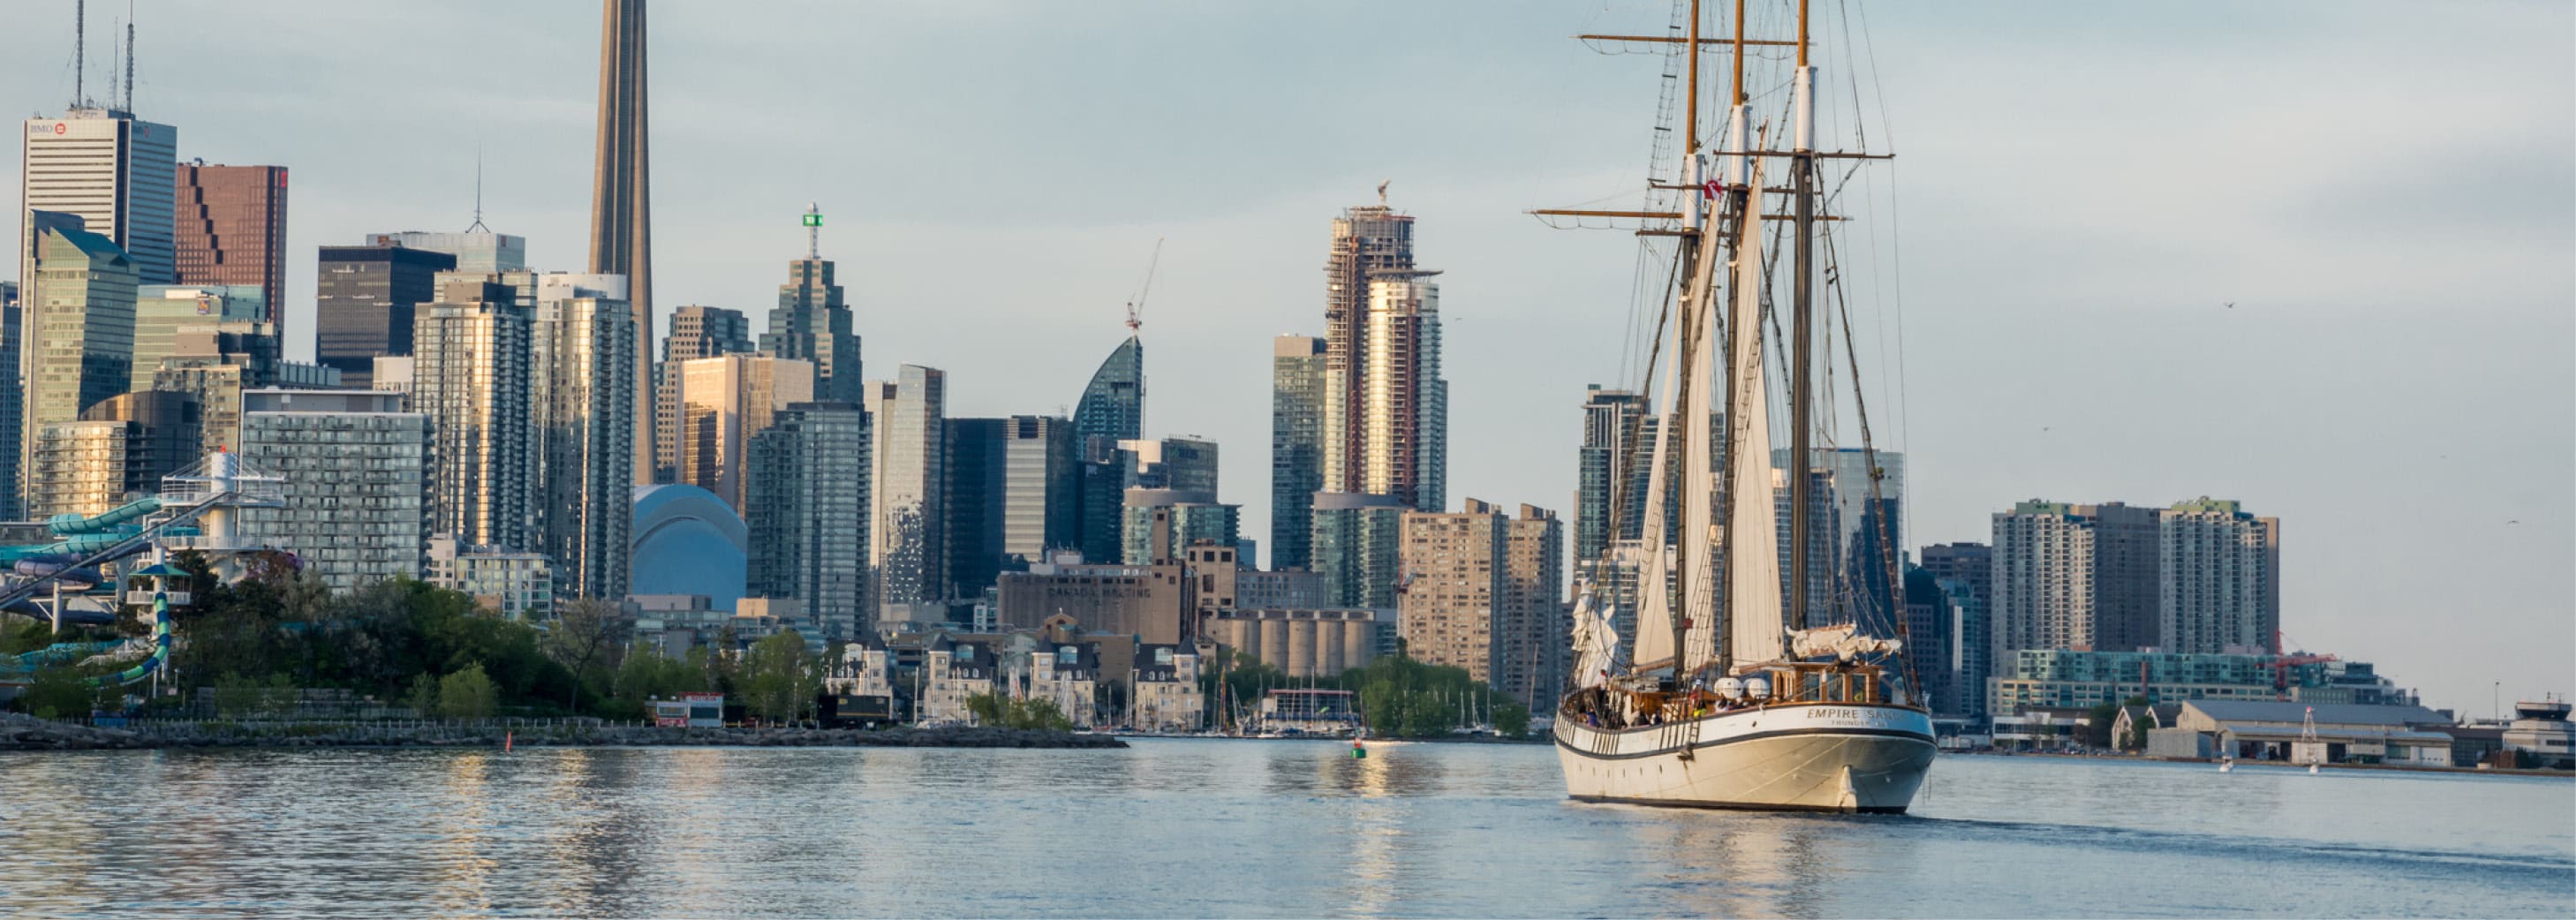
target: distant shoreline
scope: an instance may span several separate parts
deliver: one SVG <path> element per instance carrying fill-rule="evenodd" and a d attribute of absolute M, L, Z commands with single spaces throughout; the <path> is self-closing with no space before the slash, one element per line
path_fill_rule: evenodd
<path fill-rule="evenodd" d="M 1129 746 L 1114 736 L 982 727 L 850 729 L 762 728 L 677 728 L 568 722 L 534 725 L 459 725 L 435 723 L 206 723 L 184 726 L 157 726 L 145 731 L 62 724 L 13 715 L 0 722 L 0 752 L 119 750 L 331 748 L 674 747 L 926 747 L 1038 749 L 1115 749 Z"/>
<path fill-rule="evenodd" d="M 2462 774 L 2486 776 L 2576 778 L 2576 771 L 2505 768 L 2490 768 L 2404 764 L 2342 764 L 2328 763 L 2317 765 L 2328 770 L 2376 771 Z M 2210 758 L 2186 758 L 2053 753 L 2047 752 L 1942 751 L 1946 755 L 2009 758 L 2044 758 L 2100 762 L 2198 764 L 2215 767 L 2224 761 Z M 2237 766 L 2299 770 L 2308 765 L 2281 761 L 2236 760 Z"/>

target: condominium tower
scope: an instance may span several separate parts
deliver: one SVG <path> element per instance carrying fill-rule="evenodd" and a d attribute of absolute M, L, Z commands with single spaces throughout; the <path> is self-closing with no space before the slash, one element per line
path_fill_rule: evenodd
<path fill-rule="evenodd" d="M 1414 269 L 1412 238 L 1414 218 L 1387 208 L 1381 195 L 1380 204 L 1348 208 L 1332 222 L 1326 267 L 1326 389 L 1323 425 L 1326 448 L 1321 471 L 1324 491 L 1361 493 L 1367 443 L 1362 433 L 1370 342 L 1371 280 L 1382 272 L 1402 272 Z"/>
<path fill-rule="evenodd" d="M 675 482 L 706 488 L 740 513 L 746 511 L 743 472 L 749 439 L 772 424 L 775 414 L 793 403 L 813 401 L 813 370 L 808 362 L 754 354 L 730 354 L 676 362 L 677 406 L 680 414 L 675 465 Z"/>
<path fill-rule="evenodd" d="M 760 598 L 799 598 L 809 640 L 857 641 L 874 633 L 866 593 L 870 452 L 866 418 L 856 405 L 834 402 L 795 402 L 776 413 L 770 426 L 750 436 L 746 460 L 749 594 Z"/>
<path fill-rule="evenodd" d="M 244 529 L 274 539 L 335 590 L 348 591 L 385 578 L 423 576 L 432 523 L 427 500 L 432 432 L 428 415 L 402 410 L 402 394 L 364 390 L 271 390 L 244 393 L 239 450 L 248 465 L 284 478 L 284 507 L 244 509 Z"/>
<path fill-rule="evenodd" d="M 867 409 L 873 430 L 870 551 L 879 620 L 894 621 L 935 620 L 945 618 L 940 603 L 946 599 L 944 469 L 946 463 L 945 382 L 943 370 L 903 364 L 895 380 L 869 383 Z"/>
<path fill-rule="evenodd" d="M 2031 500 L 1993 516 L 1993 647 L 2000 662 L 2006 652 L 2025 649 L 2064 649 L 2080 651 L 2132 651 L 2156 644 L 2159 564 L 2158 511 L 2115 503 L 2088 505 Z"/>
<path fill-rule="evenodd" d="M 2175 504 L 2160 515 L 2157 540 L 2159 560 L 2158 647 L 2167 652 L 2190 654 L 2279 654 L 2279 519 L 2253 516 L 2234 501 L 2204 497 Z"/>
<path fill-rule="evenodd" d="M 637 357 L 624 277 L 557 273 L 540 276 L 531 336 L 532 374 L 537 387 L 530 395 L 538 442 L 539 479 L 533 496 L 543 536 L 539 549 L 548 555 L 556 582 L 555 596 L 618 600 L 628 593 L 628 531 L 632 516 L 633 458 L 636 430 L 631 391 Z"/>
<path fill-rule="evenodd" d="M 755 351 L 747 316 L 739 311 L 693 304 L 675 309 L 654 374 L 657 407 L 654 418 L 655 483 L 677 482 L 680 435 L 679 362 Z"/>
<path fill-rule="evenodd" d="M 86 229 L 79 215 L 31 210 L 27 223 L 33 236 L 27 274 L 31 281 L 23 290 L 20 374 L 24 394 L 20 417 L 20 476 L 29 475 L 25 453 L 34 449 L 45 426 L 76 421 L 85 409 L 126 392 L 131 383 L 136 268 L 132 260 L 109 238 Z M 21 497 L 27 496 L 26 482 L 15 485 Z"/>
<path fill-rule="evenodd" d="M 1323 426 L 1326 394 L 1326 340 L 1302 335 L 1284 335 L 1274 339 L 1271 468 L 1270 570 L 1309 567 L 1313 495 L 1323 487 L 1322 460 L 1326 445 Z"/>
<path fill-rule="evenodd" d="M 534 524 L 540 460 L 533 417 L 533 309 L 518 302 L 518 281 L 508 273 L 476 275 L 453 273 L 440 276 L 438 298 L 418 307 L 413 337 L 415 364 L 411 403 L 430 417 L 435 435 L 430 494 L 433 530 L 467 545 L 537 550 L 542 536 Z"/>

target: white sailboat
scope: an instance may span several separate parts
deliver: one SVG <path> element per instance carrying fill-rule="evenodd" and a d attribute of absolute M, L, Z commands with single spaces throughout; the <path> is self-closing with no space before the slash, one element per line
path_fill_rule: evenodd
<path fill-rule="evenodd" d="M 1713 150 L 1702 150 L 1696 128 L 1699 48 L 1700 2 L 1690 0 L 1690 30 L 1686 40 L 1691 97 L 1680 214 L 1635 213 L 1642 218 L 1679 218 L 1680 287 L 1655 342 L 1671 354 L 1652 411 L 1671 411 L 1648 468 L 1643 539 L 1625 550 L 1636 571 L 1634 651 L 1622 666 L 1611 617 L 1585 585 L 1575 612 L 1576 685 L 1557 711 L 1553 731 L 1569 795 L 1577 800 L 1713 808 L 1901 813 L 1912 803 L 1935 753 L 1929 710 L 1906 699 L 1899 640 L 1865 635 L 1856 623 L 1793 631 L 1787 624 L 1809 622 L 1805 572 L 1812 476 L 1788 474 L 1791 590 L 1784 604 L 1770 429 L 1770 373 L 1786 378 L 1791 458 L 1809 458 L 1814 260 L 1817 160 L 1857 156 L 1816 151 L 1813 138 L 1815 70 L 1807 61 L 1806 8 L 1799 4 L 1796 70 L 1791 73 L 1790 145 L 1779 151 L 1775 133 L 1756 125 L 1744 88 L 1743 1 L 1736 3 L 1736 75 L 1726 131 Z M 1766 311 L 1763 235 L 1766 202 L 1783 201 L 1793 210 L 1791 315 L 1774 318 Z M 1763 332 L 1773 325 L 1789 334 L 1788 355 L 1768 356 Z M 1679 522 L 1665 520 L 1667 478 L 1682 488 Z M 1768 189 L 1762 177 L 1776 165 L 1791 174 L 1787 189 Z M 1712 414 L 1727 427 L 1713 442 Z"/>

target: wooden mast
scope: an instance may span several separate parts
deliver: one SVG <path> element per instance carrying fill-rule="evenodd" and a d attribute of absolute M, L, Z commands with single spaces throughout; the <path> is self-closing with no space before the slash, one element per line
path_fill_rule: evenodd
<path fill-rule="evenodd" d="M 1688 443 L 1687 412 L 1696 411 L 1693 388 L 1705 384 L 1695 381 L 1692 374 L 1699 336 L 1706 334 L 1696 305 L 1707 300 L 1707 291 L 1698 289 L 1696 263 L 1699 241 L 1688 231 L 1701 225 L 1702 219 L 1695 216 L 1685 219 L 1682 241 L 1684 278 L 1693 279 L 1685 300 L 1693 306 L 1682 313 L 1675 357 L 1680 387 L 1673 424 L 1666 425 L 1659 442 L 1677 442 L 1683 450 L 1699 449 Z M 1698 166 L 1699 148 L 1697 133 L 1701 11 L 1701 0 L 1690 0 L 1688 25 L 1684 173 L 1693 184 L 1705 181 Z M 1695 566 L 1686 554 L 1676 559 L 1679 565 L 1676 598 L 1680 603 L 1671 612 L 1674 686 L 1680 688 L 1688 669 L 1686 641 L 1690 622 L 1690 574 Z M 1681 206 L 1693 213 L 1704 207 L 1697 188 L 1682 191 Z M 1649 547 L 1649 551 L 1661 553 L 1662 547 Z M 1697 568 L 1707 568 L 1704 559 Z M 1687 538 L 1680 545 L 1689 546 Z"/>
<path fill-rule="evenodd" d="M 1808 545 L 1813 484 L 1808 470 L 1813 462 L 1810 438 L 1812 339 L 1812 260 L 1814 169 L 1812 128 L 1813 76 L 1808 63 L 1808 0 L 1800 0 L 1793 104 L 1795 124 L 1792 153 L 1795 216 L 1791 400 L 1790 491 L 1790 548 L 1788 629 L 1807 628 L 1809 616 Z"/>
<path fill-rule="evenodd" d="M 1720 611 L 1713 640 L 1713 668 L 1720 677 L 1728 676 L 1733 666 L 1732 646 L 1735 624 L 1731 555 L 1736 544 L 1734 503 L 1737 490 L 1735 452 L 1741 444 L 1734 432 L 1739 421 L 1735 341 L 1749 322 L 1759 329 L 1755 319 L 1730 314 L 1724 329 L 1730 338 L 1721 358 L 1727 414 L 1719 494 L 1720 547 L 1729 564 L 1714 587 L 1724 609 Z M 1745 32 L 1745 0 L 1735 0 L 1732 72 L 1729 96 L 1728 147 L 1745 147 L 1733 139 L 1744 132 L 1732 123 L 1742 115 L 1746 97 L 1744 88 Z M 1758 190 L 1737 187 L 1747 184 L 1734 175 L 1727 175 L 1728 201 L 1735 216 L 1737 232 L 1728 233 L 1729 260 L 1741 258 L 1739 239 L 1740 221 L 1756 218 Z M 1730 284 L 1741 285 L 1741 273 L 1729 272 Z M 1737 157 L 1750 155 L 1739 148 Z M 1730 296 L 1730 305 L 1741 299 Z"/>

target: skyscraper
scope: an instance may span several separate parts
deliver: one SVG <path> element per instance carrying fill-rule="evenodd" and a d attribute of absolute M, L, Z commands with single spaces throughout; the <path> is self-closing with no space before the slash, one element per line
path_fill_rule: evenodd
<path fill-rule="evenodd" d="M 1360 403 L 1360 492 L 1394 495 L 1409 507 L 1429 511 L 1444 510 L 1447 434 L 1447 387 L 1441 375 L 1438 288 L 1428 278 L 1438 272 L 1413 270 L 1373 272 L 1370 280 L 1362 399 Z"/>
<path fill-rule="evenodd" d="M 23 383 L 20 442 L 22 452 L 33 450 L 46 425 L 76 421 L 83 410 L 127 391 L 131 381 L 136 271 L 133 261 L 107 237 L 87 230 L 79 215 L 30 210 L 27 224 L 32 235 L 27 274 L 32 281 L 23 291 L 20 379 Z M 22 478 L 31 471 L 22 455 L 20 470 Z"/>
<path fill-rule="evenodd" d="M 1574 557 L 1577 565 L 1600 560 L 1613 539 L 1637 539 L 1643 517 L 1645 479 L 1638 459 L 1650 457 L 1651 444 L 1643 436 L 1647 400 L 1632 391 L 1603 389 L 1596 385 L 1587 387 L 1583 423 L 1583 439 L 1578 451 L 1578 479 L 1574 520 Z M 1621 504 L 1618 526 L 1613 526 L 1614 503 Z M 1619 483 L 1622 478 L 1629 480 L 1624 490 Z"/>
<path fill-rule="evenodd" d="M 281 166 L 243 166 L 205 165 L 201 161 L 176 167 L 175 257 L 175 284 L 232 285 L 256 287 L 265 310 L 260 319 L 284 328 L 284 267 L 287 239 L 288 168 Z"/>
<path fill-rule="evenodd" d="M 417 306 L 438 297 L 437 274 L 458 269 L 457 257 L 443 252 L 388 245 L 384 246 L 324 246 L 319 249 L 316 298 L 317 362 L 340 371 L 344 385 L 358 389 L 372 386 L 375 357 L 412 355 Z"/>
<path fill-rule="evenodd" d="M 137 288 L 130 390 L 150 389 L 164 359 L 172 355 L 182 330 L 215 326 L 230 322 L 258 322 L 273 334 L 275 327 L 267 322 L 268 310 L 258 287 L 244 285 L 142 285 Z"/>
<path fill-rule="evenodd" d="M 1184 549 L 1203 540 L 1228 548 L 1235 546 L 1239 531 L 1240 506 L 1216 503 L 1210 493 L 1182 490 L 1139 487 L 1127 489 L 1123 496 L 1122 523 L 1123 562 L 1131 566 L 1165 564 L 1179 558 Z"/>
<path fill-rule="evenodd" d="M 0 520 L 22 520 L 19 468 L 23 432 L 21 426 L 24 393 L 23 382 L 20 378 L 22 314 L 18 282 L 0 280 Z"/>
<path fill-rule="evenodd" d="M 1427 664 L 1464 668 L 1472 681 L 1490 682 L 1495 678 L 1494 631 L 1507 597 L 1506 518 L 1494 507 L 1469 498 L 1458 513 L 1408 511 L 1402 516 L 1401 581 L 1397 589 L 1398 629 L 1410 656 Z"/>
<path fill-rule="evenodd" d="M 556 273 L 541 276 L 531 333 L 532 375 L 537 387 L 529 394 L 537 431 L 540 477 L 534 496 L 543 537 L 540 549 L 550 557 L 556 596 L 617 601 L 628 594 L 628 531 L 632 516 L 634 418 L 631 392 L 637 359 L 623 277 Z"/>
<path fill-rule="evenodd" d="M 2016 650 L 2134 651 L 2157 642 L 2158 510 L 2113 503 L 2086 505 L 2031 500 L 1993 516 L 1992 637 L 1993 661 L 2000 663 Z"/>
<path fill-rule="evenodd" d="M 1323 491 L 1361 492 L 1367 442 L 1362 432 L 1367 378 L 1371 281 L 1379 272 L 1413 270 L 1412 234 L 1414 218 L 1386 207 L 1382 191 L 1379 205 L 1350 207 L 1333 221 L 1326 267 L 1326 388 L 1323 427 L 1327 448 L 1322 465 Z"/>
<path fill-rule="evenodd" d="M 777 412 L 794 403 L 813 401 L 810 363 L 755 354 L 730 354 L 722 356 L 681 361 L 676 364 L 678 385 L 676 402 L 680 413 L 674 481 L 703 488 L 719 496 L 739 513 L 746 511 L 743 472 L 749 438 L 771 425 Z"/>
<path fill-rule="evenodd" d="M 675 309 L 654 376 L 657 406 L 654 419 L 655 483 L 677 482 L 680 418 L 678 362 L 755 351 L 747 316 L 739 311 L 707 306 L 691 305 Z"/>
<path fill-rule="evenodd" d="M 870 451 L 866 418 L 857 406 L 835 402 L 795 402 L 778 412 L 769 426 L 750 437 L 746 466 L 749 543 L 748 591 L 755 597 L 801 599 L 808 639 L 854 642 L 873 633 L 866 597 Z"/>
<path fill-rule="evenodd" d="M 760 338 L 761 351 L 781 357 L 810 362 L 814 370 L 816 399 L 857 404 L 864 394 L 860 339 L 853 331 L 853 316 L 844 299 L 844 289 L 834 281 L 835 262 L 819 258 L 818 243 L 821 214 L 811 209 L 805 216 L 809 233 L 809 252 L 805 258 L 791 261 L 788 282 L 780 286 L 777 305 L 768 316 L 767 330 Z"/>
<path fill-rule="evenodd" d="M 1817 623 L 1857 622 L 1883 630 L 1892 628 L 1899 608 L 1898 592 L 1890 590 L 1892 547 L 1902 546 L 1901 520 L 1905 465 L 1902 453 L 1851 448 L 1816 448 L 1809 470 L 1819 475 L 1815 482 L 1819 502 L 1830 503 L 1832 509 L 1810 519 L 1812 573 L 1820 586 L 1812 608 Z M 1789 460 L 1788 449 L 1773 450 L 1773 467 L 1785 469 Z"/>
<path fill-rule="evenodd" d="M 2159 516 L 2159 625 L 2157 646 L 2168 652 L 2191 654 L 2279 654 L 2279 519 L 2248 514 L 2237 501 L 2203 498 L 2177 503 Z"/>
<path fill-rule="evenodd" d="M 23 126 L 21 205 L 30 211 L 51 211 L 79 216 L 88 232 L 104 237 L 131 259 L 137 284 L 176 284 L 174 234 L 176 158 L 176 128 L 140 120 L 122 109 L 77 105 L 58 118 L 29 118 Z M 31 231 L 21 252 L 33 251 L 34 237 Z M 29 276 L 21 273 L 22 289 Z"/>
<path fill-rule="evenodd" d="M 1322 489 L 1322 455 L 1326 448 L 1323 429 L 1326 376 L 1325 339 L 1300 335 L 1283 335 L 1274 340 L 1271 481 L 1270 569 L 1306 568 L 1310 563 L 1311 511 L 1314 493 Z"/>
<path fill-rule="evenodd" d="M 1081 502 L 1078 457 L 1069 418 L 1050 416 L 1012 416 L 1003 431 L 1002 553 L 1032 563 L 1044 561 L 1047 550 L 1079 546 Z"/>
<path fill-rule="evenodd" d="M 874 440 L 871 495 L 874 504 L 869 553 L 877 595 L 876 617 L 881 621 L 924 621 L 944 618 L 946 579 L 943 527 L 945 516 L 943 468 L 946 462 L 944 371 L 903 364 L 896 380 L 870 383 L 868 409 Z"/>
<path fill-rule="evenodd" d="M 516 282 L 505 274 L 475 275 L 453 273 L 441 275 L 437 299 L 419 306 L 413 337 L 415 365 L 411 404 L 430 417 L 434 434 L 430 499 L 433 531 L 463 543 L 536 551 L 543 535 L 534 527 L 535 489 L 540 475 L 531 389 L 533 310 L 519 302 Z"/>
<path fill-rule="evenodd" d="M 284 478 L 285 507 L 244 509 L 244 529 L 276 539 L 335 590 L 348 591 L 383 578 L 423 576 L 431 527 L 427 501 L 431 438 L 428 416 L 403 410 L 401 394 L 360 390 L 255 390 L 244 394 L 239 452 L 250 465 Z"/>
<path fill-rule="evenodd" d="M 1193 436 L 1174 436 L 1156 440 L 1137 439 L 1119 442 L 1117 457 L 1127 465 L 1126 486 L 1162 489 L 1172 489 L 1202 494 L 1205 501 L 1215 501 L 1219 492 L 1220 474 L 1220 447 L 1215 441 Z"/>
<path fill-rule="evenodd" d="M 976 597 L 993 584 L 1002 568 L 1008 449 L 1009 418 L 958 418 L 946 420 L 944 473 L 945 519 L 942 527 L 949 594 L 959 597 Z"/>
<path fill-rule="evenodd" d="M 1087 384 L 1076 406 L 1073 422 L 1078 449 L 1085 451 L 1086 459 L 1099 460 L 1098 453 L 1117 441 L 1141 439 L 1145 395 L 1141 340 L 1131 333 L 1102 363 Z"/>
<path fill-rule="evenodd" d="M 653 329 L 648 151 L 649 147 L 645 0 L 604 0 L 589 271 L 626 276 L 636 341 L 630 353 L 640 356 L 652 354 Z M 635 382 L 631 388 L 636 431 L 656 431 L 650 366 L 639 360 L 633 370 Z M 636 480 L 649 480 L 654 470 L 653 447 L 648 443 L 638 443 L 631 460 Z"/>
<path fill-rule="evenodd" d="M 1988 545 L 1972 543 L 1926 545 L 1921 552 L 1921 569 L 1934 580 L 1938 595 L 1932 615 L 1946 622 L 1940 630 L 1948 639 L 1944 657 L 1936 661 L 1917 660 L 1917 669 L 1927 675 L 1942 671 L 1941 679 L 1925 681 L 1936 713 L 1975 719 L 1986 715 L 1986 679 L 1993 675 L 1992 604 L 1993 555 Z M 1909 604 L 1913 601 L 1909 584 Z"/>

